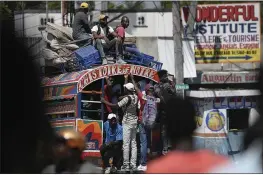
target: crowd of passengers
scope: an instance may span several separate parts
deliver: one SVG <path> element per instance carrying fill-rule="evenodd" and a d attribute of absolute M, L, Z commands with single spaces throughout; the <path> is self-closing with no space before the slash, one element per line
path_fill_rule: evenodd
<path fill-rule="evenodd" d="M 168 78 L 168 73 L 166 70 L 162 70 L 157 73 L 160 78 L 160 83 L 153 85 L 149 83 L 145 85 L 144 89 L 142 91 L 139 83 L 135 82 L 133 75 L 124 75 L 125 80 L 124 87 L 124 95 L 116 94 L 117 91 L 113 87 L 114 82 L 112 77 L 106 78 L 107 84 L 104 88 L 105 94 L 104 98 L 101 98 L 101 102 L 105 104 L 108 115 L 108 119 L 104 124 L 103 128 L 105 141 L 101 149 L 101 154 L 106 173 L 110 173 L 114 168 L 115 170 L 120 168 L 123 171 L 133 170 L 146 171 L 147 169 L 147 156 L 150 151 L 151 138 L 151 132 L 154 127 L 157 120 L 159 120 L 161 128 L 162 152 L 163 155 L 167 154 L 168 150 L 168 141 L 164 122 L 165 118 L 165 113 L 163 109 L 165 105 L 165 99 L 169 96 L 175 93 L 172 87 L 171 81 Z M 137 131 L 139 131 L 139 139 L 140 145 L 137 144 L 136 139 Z M 138 153 L 140 156 L 139 165 L 137 168 L 137 157 Z M 112 166 L 109 161 L 113 159 Z M 122 112 L 120 113 L 120 108 Z M 138 145 L 140 149 L 137 148 Z M 137 150 L 141 151 L 137 152 Z"/>

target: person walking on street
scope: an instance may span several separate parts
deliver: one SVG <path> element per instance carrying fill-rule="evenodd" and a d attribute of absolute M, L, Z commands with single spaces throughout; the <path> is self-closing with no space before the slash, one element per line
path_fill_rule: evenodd
<path fill-rule="evenodd" d="M 92 39 L 91 30 L 89 24 L 88 15 L 87 17 L 88 7 L 89 6 L 86 2 L 82 2 L 84 3 L 81 3 L 79 11 L 78 11 L 74 17 L 74 19 L 72 27 L 73 31 L 72 35 L 74 40 L 82 40 L 87 39 L 87 40 L 79 42 L 78 45 L 80 46 L 84 46 L 89 45 L 92 43 Z"/>
<path fill-rule="evenodd" d="M 138 106 L 138 97 L 135 93 L 135 89 L 133 84 L 132 83 L 128 83 L 123 85 L 126 90 L 127 95 L 123 98 L 117 104 L 113 104 L 109 102 L 108 102 L 103 98 L 101 98 L 101 102 L 112 107 L 119 108 L 124 108 L 124 114 L 122 122 L 123 132 L 123 164 L 121 168 L 124 171 L 132 170 L 136 170 L 137 153 L 136 136 L 137 129 L 138 115 L 138 110 L 137 112 Z M 130 145 L 131 147 L 131 160 L 130 157 Z"/>
<path fill-rule="evenodd" d="M 111 172 L 111 168 L 109 164 L 109 160 L 112 156 L 113 158 L 113 164 L 114 168 L 118 168 L 118 164 L 121 158 L 122 154 L 122 153 L 123 131 L 122 126 L 117 122 L 116 115 L 112 113 L 108 115 L 108 121 L 105 122 L 103 126 L 103 128 L 105 135 L 105 142 L 102 146 L 100 150 L 104 166 L 105 166 L 105 174 L 109 174 Z"/>

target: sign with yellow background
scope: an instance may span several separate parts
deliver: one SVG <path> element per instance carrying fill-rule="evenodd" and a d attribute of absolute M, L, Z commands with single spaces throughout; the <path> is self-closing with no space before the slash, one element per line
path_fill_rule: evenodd
<path fill-rule="evenodd" d="M 260 33 L 261 31 L 260 4 L 256 2 L 252 2 L 248 3 L 231 4 L 203 5 L 197 5 L 196 22 L 193 32 L 195 45 L 194 44 L 195 59 L 197 64 L 212 63 L 247 62 L 259 62 L 261 54 L 261 37 Z M 188 27 L 187 22 L 189 15 L 189 9 L 185 6 L 181 11 L 182 20 L 184 28 L 184 37 L 188 37 L 186 32 Z"/>

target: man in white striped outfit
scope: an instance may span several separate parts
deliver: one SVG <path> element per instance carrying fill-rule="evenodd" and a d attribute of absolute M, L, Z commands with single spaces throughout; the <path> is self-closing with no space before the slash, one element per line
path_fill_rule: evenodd
<path fill-rule="evenodd" d="M 136 170 L 137 152 L 136 136 L 137 128 L 138 112 L 137 114 L 138 104 L 138 96 L 136 95 L 134 86 L 132 83 L 128 83 L 123 85 L 126 90 L 127 95 L 120 101 L 116 104 L 113 104 L 108 102 L 103 98 L 101 98 L 101 102 L 102 102 L 109 106 L 119 108 L 123 107 L 124 109 L 124 114 L 122 122 L 123 132 L 123 166 L 120 168 L 125 171 L 130 169 L 132 170 Z M 131 160 L 129 157 L 130 149 L 130 145 L 132 149 L 131 152 Z"/>

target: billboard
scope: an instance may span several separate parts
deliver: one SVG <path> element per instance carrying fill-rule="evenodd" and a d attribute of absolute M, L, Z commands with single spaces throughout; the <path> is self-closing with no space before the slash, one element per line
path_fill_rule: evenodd
<path fill-rule="evenodd" d="M 227 4 L 207 5 L 198 5 L 197 8 L 194 30 L 193 29 L 195 45 L 194 46 L 196 63 L 214 63 L 249 62 L 260 62 L 261 46 L 261 34 L 260 3 L 252 2 L 250 3 Z M 192 15 L 187 7 L 181 9 L 182 22 L 184 27 L 184 37 L 187 37 L 186 31 L 188 27 L 187 24 L 188 17 Z"/>

